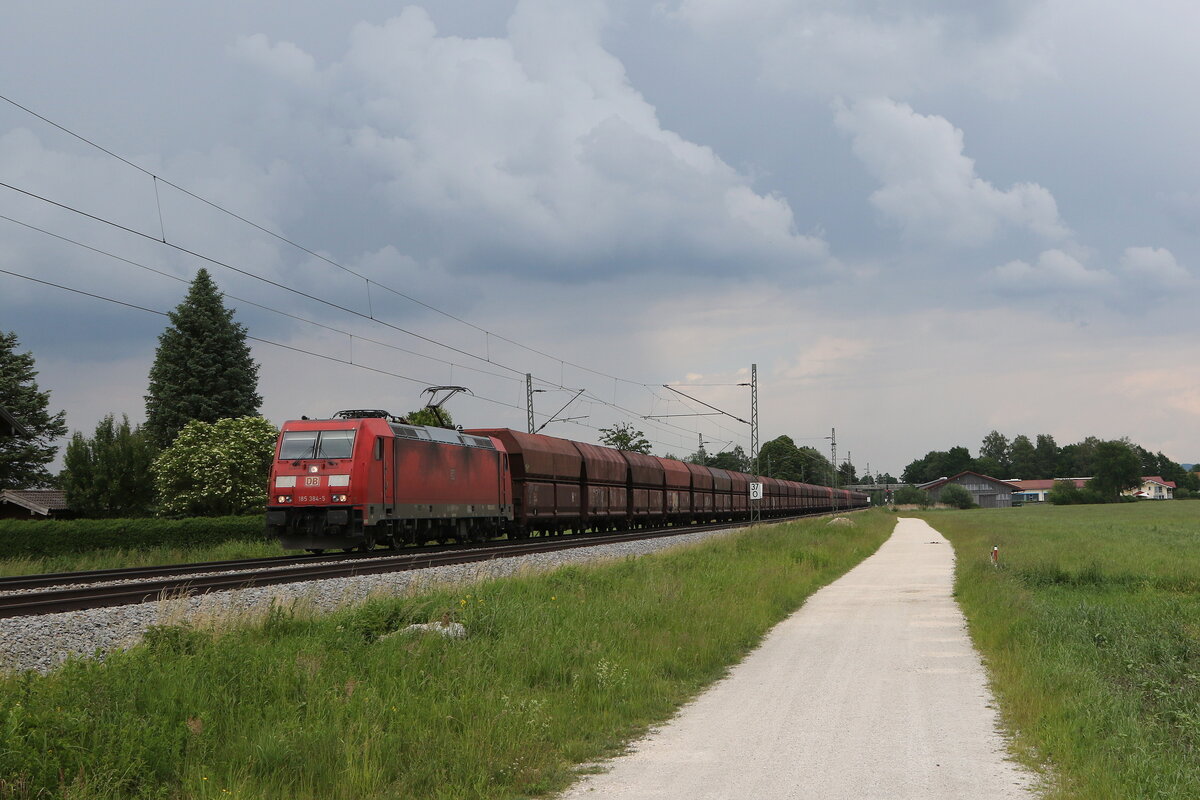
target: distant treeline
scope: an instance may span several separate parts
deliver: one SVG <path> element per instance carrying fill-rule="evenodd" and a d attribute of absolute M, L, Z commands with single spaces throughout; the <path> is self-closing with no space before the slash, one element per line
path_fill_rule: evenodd
<path fill-rule="evenodd" d="M 1050 434 L 1037 434 L 1034 440 L 1023 434 L 1010 439 L 994 429 L 983 438 L 978 457 L 973 458 L 967 446 L 958 446 L 945 451 L 931 451 L 908 465 L 901 476 L 904 482 L 923 483 L 969 470 L 1000 479 L 1016 479 L 1027 480 L 1095 476 L 1100 469 L 1104 440 L 1091 436 L 1079 442 L 1060 447 Z M 1131 451 L 1139 461 L 1142 476 L 1159 476 L 1191 491 L 1200 490 L 1200 475 L 1189 471 L 1160 452 L 1152 452 L 1126 439 L 1117 440 Z"/>

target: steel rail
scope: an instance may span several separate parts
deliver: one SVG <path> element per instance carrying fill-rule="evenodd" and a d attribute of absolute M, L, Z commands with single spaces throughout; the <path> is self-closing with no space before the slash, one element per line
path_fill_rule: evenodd
<path fill-rule="evenodd" d="M 125 580 L 133 580 L 221 571 L 300 566 L 314 561 L 329 562 L 368 558 L 397 553 L 389 550 L 361 551 L 317 554 L 313 553 L 222 561 L 196 562 L 150 566 L 115 568 L 73 572 L 45 573 L 0 577 L 0 593 L 18 590 Z M 445 547 L 436 544 L 429 549 Z"/>
<path fill-rule="evenodd" d="M 197 562 L 167 565 L 115 568 L 73 572 L 46 573 L 0 577 L 0 592 L 47 587 L 68 584 L 81 584 L 168 576 L 174 574 L 192 574 L 207 571 L 247 568 L 251 566 L 284 566 L 314 558 L 310 556 L 265 557 L 261 559 Z"/>
<path fill-rule="evenodd" d="M 440 550 L 386 555 L 363 558 L 363 554 L 345 554 L 340 563 L 322 559 L 320 563 L 304 563 L 306 557 L 299 557 L 296 566 L 286 569 L 252 568 L 228 574 L 184 575 L 99 586 L 82 586 L 0 596 L 0 619 L 143 603 L 220 591 L 406 571 L 602 545 L 676 536 L 699 532 L 750 527 L 750 520 L 641 530 L 621 533 L 556 536 L 542 536 L 532 539 L 492 542 L 482 546 L 444 548 Z M 803 517 L 822 516 L 830 512 L 773 518 L 772 523 Z M 235 562 L 205 562 L 228 565 Z"/>

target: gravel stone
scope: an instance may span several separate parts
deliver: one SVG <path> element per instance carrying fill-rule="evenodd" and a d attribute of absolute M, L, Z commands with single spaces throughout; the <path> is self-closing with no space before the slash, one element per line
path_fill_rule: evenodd
<path fill-rule="evenodd" d="M 551 570 L 568 565 L 638 556 L 733 533 L 739 529 L 720 529 L 642 541 L 610 544 L 393 573 L 313 581 L 229 591 L 116 607 L 0 619 L 0 670 L 7 672 L 34 671 L 45 674 L 71 657 L 103 658 L 106 653 L 136 645 L 150 625 L 190 623 L 201 627 L 208 622 L 245 616 L 248 620 L 264 613 L 272 603 L 287 605 L 294 602 L 319 612 L 327 612 L 364 602 L 370 595 L 410 593 L 448 584 L 467 584 L 489 579 Z"/>

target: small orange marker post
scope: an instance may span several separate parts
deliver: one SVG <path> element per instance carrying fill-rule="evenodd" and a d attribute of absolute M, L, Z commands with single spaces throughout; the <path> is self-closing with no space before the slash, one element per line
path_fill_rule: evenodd
<path fill-rule="evenodd" d="M 999 561 L 999 557 L 998 546 L 994 546 L 991 555 L 991 560 L 994 566 L 998 567 Z"/>

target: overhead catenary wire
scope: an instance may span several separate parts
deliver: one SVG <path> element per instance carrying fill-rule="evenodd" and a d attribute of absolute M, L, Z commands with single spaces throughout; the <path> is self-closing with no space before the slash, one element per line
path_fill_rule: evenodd
<path fill-rule="evenodd" d="M 434 382 L 426 378 L 418 378 L 392 371 L 287 344 L 262 337 L 247 334 L 245 338 L 249 340 L 332 362 L 420 385 L 427 386 Z M 22 279 L 67 292 L 164 317 L 171 316 L 167 312 L 99 294 L 0 268 L 0 274 Z M 520 411 L 525 411 L 519 406 L 502 400 L 475 393 L 472 397 L 494 405 Z M 569 423 L 599 431 L 600 427 L 573 420 L 562 420 Z M 669 448 L 677 443 L 651 439 L 653 443 Z"/>
<path fill-rule="evenodd" d="M 164 184 L 277 240 L 285 243 L 315 258 L 366 282 L 369 297 L 369 288 L 372 283 L 379 287 L 422 307 L 507 343 L 546 358 L 598 376 L 645 388 L 651 388 L 652 384 L 615 376 L 547 353 L 484 328 L 393 287 L 383 284 L 299 243 L 147 169 L 89 138 L 0 93 L 1 100 L 153 179 L 161 231 L 160 243 L 168 244 L 162 217 L 161 204 L 158 198 L 158 182 Z"/>
<path fill-rule="evenodd" d="M 235 265 L 172 242 L 162 242 L 149 234 L 9 183 L 1 180 L 0 186 L 53 206 L 207 262 L 334 309 L 413 337 L 471 358 L 520 375 L 525 373 L 515 367 L 489 360 L 463 349 L 445 343 L 359 311 L 259 275 Z M 591 394 L 591 399 L 643 421 L 646 415 Z M 694 435 L 696 431 L 667 423 L 661 423 L 659 429 L 669 428 Z M 538 377 L 539 383 L 560 388 L 568 388 L 561 384 Z M 58 234 L 48 233 L 56 238 L 68 241 L 73 241 Z M 88 249 L 109 254 L 87 245 Z M 127 259 L 121 259 L 137 266 L 142 266 Z M 17 222 L 38 230 L 42 230 L 26 224 Z"/>
<path fill-rule="evenodd" d="M 330 325 L 225 292 L 220 292 L 221 296 L 287 318 L 315 326 L 331 332 L 400 352 L 447 365 L 510 381 L 520 381 L 518 378 L 443 359 L 341 329 Z M 187 279 L 68 237 L 13 218 L 0 213 L 0 220 L 4 220 L 87 250 L 181 283 L 188 283 Z"/>
<path fill-rule="evenodd" d="M 653 398 L 663 401 L 654 384 L 624 378 L 562 358 L 489 330 L 393 287 L 373 279 L 145 168 L 89 138 L 4 95 L 0 99 L 152 179 L 160 228 L 158 237 L 1 181 L 1 186 L 98 222 L 163 245 L 337 310 L 383 325 L 396 331 L 510 372 L 516 377 L 525 371 L 491 359 L 490 339 L 494 338 L 558 363 L 564 370 L 566 366 L 614 381 L 614 401 L 610 402 L 595 397 L 596 401 L 646 423 L 648 417 L 616 403 L 616 383 L 622 383 L 647 390 Z M 286 244 L 363 281 L 366 289 L 368 309 L 367 314 L 269 279 L 170 241 L 166 237 L 159 188 L 159 182 Z M 487 353 L 482 356 L 376 318 L 369 291 L 372 284 L 395 295 L 484 334 Z M 419 353 L 365 337 L 357 336 L 362 340 L 434 361 L 516 381 L 521 378 L 504 376 Z M 352 337 L 357 335 L 250 301 L 239 301 Z M 538 377 L 538 384 L 566 388 L 563 375 L 558 383 Z M 135 265 L 145 267 L 118 256 L 75 242 L 82 246 Z M 665 427 L 691 434 L 696 432 L 666 422 Z M 73 240 L 31 226 L 27 226 L 67 241 Z M 719 424 L 713 423 L 725 433 L 733 433 Z M 681 384 L 686 385 L 727 385 L 723 384 Z"/>

